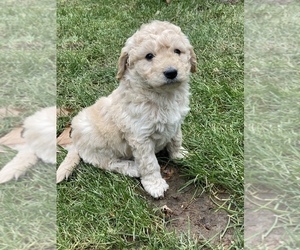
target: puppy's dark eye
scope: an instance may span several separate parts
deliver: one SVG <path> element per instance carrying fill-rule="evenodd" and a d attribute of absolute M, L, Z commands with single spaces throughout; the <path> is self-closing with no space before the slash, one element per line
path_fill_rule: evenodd
<path fill-rule="evenodd" d="M 179 55 L 181 54 L 181 51 L 179 49 L 175 49 L 174 52 L 175 53 Z"/>
<path fill-rule="evenodd" d="M 155 56 L 151 53 L 149 53 L 144 57 L 149 61 L 151 61 L 154 57 Z"/>

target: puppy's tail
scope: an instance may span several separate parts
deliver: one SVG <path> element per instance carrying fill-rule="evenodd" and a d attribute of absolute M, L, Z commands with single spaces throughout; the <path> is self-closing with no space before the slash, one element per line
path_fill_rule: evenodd
<path fill-rule="evenodd" d="M 57 171 L 56 176 L 56 183 L 58 183 L 69 177 L 72 173 L 75 168 L 79 163 L 80 161 L 80 157 L 76 149 L 72 146 L 71 147 L 68 151 L 66 158 L 64 160 L 60 165 Z"/>
<path fill-rule="evenodd" d="M 13 179 L 17 179 L 21 176 L 24 175 L 27 170 L 38 161 L 38 157 L 35 154 L 30 148 L 26 147 L 21 149 L 20 149 L 16 156 L 9 162 L 4 166 L 0 172 L 0 183 L 4 183 L 9 181 Z"/>

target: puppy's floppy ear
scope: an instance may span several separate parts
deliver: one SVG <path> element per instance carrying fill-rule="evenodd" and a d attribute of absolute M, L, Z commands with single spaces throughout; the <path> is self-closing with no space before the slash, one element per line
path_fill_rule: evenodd
<path fill-rule="evenodd" d="M 121 52 L 121 54 L 118 61 L 118 68 L 117 77 L 116 75 L 117 80 L 121 80 L 121 78 L 122 78 L 124 74 L 126 69 L 127 61 L 129 57 L 127 50 L 124 47 Z"/>
<path fill-rule="evenodd" d="M 193 73 L 197 71 L 197 60 L 196 55 L 192 47 L 190 50 L 191 59 L 190 57 L 191 68 L 191 72 Z"/>

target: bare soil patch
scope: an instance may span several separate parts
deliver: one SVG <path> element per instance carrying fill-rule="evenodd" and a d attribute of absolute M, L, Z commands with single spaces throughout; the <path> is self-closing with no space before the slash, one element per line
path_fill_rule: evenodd
<path fill-rule="evenodd" d="M 278 216 L 276 213 L 276 208 L 277 196 L 279 195 L 274 193 L 274 192 L 263 187 L 259 187 L 257 191 L 252 193 L 248 191 L 246 194 L 245 203 L 245 219 L 244 223 L 245 229 L 245 249 L 278 249 L 284 241 L 284 235 L 285 231 L 281 224 L 283 224 L 278 220 Z M 284 212 L 284 208 L 277 208 L 283 210 Z"/>
<path fill-rule="evenodd" d="M 231 245 L 233 238 L 233 231 L 230 229 L 227 230 L 227 226 L 229 217 L 226 211 L 219 209 L 217 205 L 213 203 L 208 194 L 196 187 L 192 184 L 186 187 L 185 186 L 188 180 L 182 176 L 179 168 L 177 167 L 167 165 L 162 167 L 162 174 L 170 186 L 168 190 L 165 194 L 165 197 L 161 199 L 152 199 L 150 202 L 165 220 L 167 229 L 171 231 L 174 231 L 179 234 L 184 234 L 195 239 L 200 242 L 206 242 L 209 240 L 213 245 L 218 244 L 222 244 L 225 249 Z M 221 194 L 224 198 L 229 196 L 226 194 Z"/>

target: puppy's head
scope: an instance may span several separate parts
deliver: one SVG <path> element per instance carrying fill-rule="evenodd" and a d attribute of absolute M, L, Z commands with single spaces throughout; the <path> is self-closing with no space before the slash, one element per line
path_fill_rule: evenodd
<path fill-rule="evenodd" d="M 148 24 L 142 25 L 141 29 L 137 31 L 134 35 L 127 40 L 124 48 L 122 49 L 118 64 L 117 80 L 124 78 L 130 81 L 131 80 L 146 87 L 176 86 L 183 83 L 188 83 L 190 72 L 195 72 L 197 67 L 196 56 L 188 39 L 181 31 L 179 27 L 167 22 L 158 21 L 154 21 Z"/>

